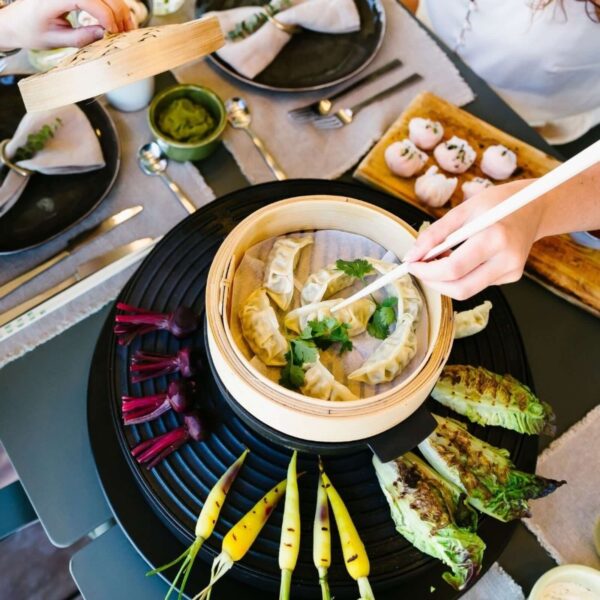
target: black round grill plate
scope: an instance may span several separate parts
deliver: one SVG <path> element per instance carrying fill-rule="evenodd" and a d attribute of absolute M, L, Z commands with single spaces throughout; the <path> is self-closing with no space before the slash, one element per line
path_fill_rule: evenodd
<path fill-rule="evenodd" d="M 102 485 L 119 523 L 141 554 L 153 567 L 170 561 L 191 542 L 196 518 L 209 489 L 246 446 L 251 451 L 223 509 L 213 536 L 206 542 L 188 584 L 188 592 L 197 593 L 208 581 L 208 566 L 219 552 L 224 534 L 268 489 L 284 478 L 291 451 L 255 433 L 231 411 L 206 363 L 199 380 L 203 405 L 211 414 L 212 434 L 205 442 L 189 443 L 150 472 L 136 464 L 129 449 L 142 440 L 179 426 L 179 417 L 170 413 L 149 424 L 124 428 L 120 416 L 120 395 L 152 394 L 166 389 L 167 377 L 133 385 L 126 374 L 131 354 L 138 349 L 172 353 L 185 344 L 204 353 L 203 329 L 182 342 L 163 332 L 136 339 L 128 348 L 118 347 L 112 331 L 113 311 L 105 324 L 91 367 L 88 395 L 88 421 L 91 441 Z M 207 205 L 173 229 L 149 255 L 122 292 L 118 300 L 138 306 L 167 312 L 182 304 L 195 307 L 204 319 L 204 287 L 212 259 L 227 233 L 246 216 L 269 203 L 286 198 L 314 194 L 330 194 L 366 200 L 397 215 L 416 227 L 428 216 L 412 206 L 376 191 L 344 183 L 313 180 L 299 180 L 266 184 L 234 192 Z M 375 478 L 369 451 L 360 451 L 341 456 L 325 457 L 325 469 L 346 502 L 366 546 L 371 562 L 371 582 L 377 598 L 397 598 L 400 592 L 411 598 L 450 599 L 459 595 L 441 580 L 442 564 L 418 551 L 395 531 L 386 501 Z M 481 334 L 455 342 L 450 363 L 480 365 L 499 373 L 509 373 L 532 386 L 522 341 L 508 305 L 499 290 L 494 288 L 454 308 L 461 311 L 489 298 L 494 304 L 488 328 Z M 241 593 L 245 599 L 275 597 L 279 586 L 278 551 L 282 507 L 277 508 L 249 553 L 215 589 L 215 598 L 229 598 Z M 293 595 L 297 598 L 320 598 L 320 593 L 312 556 L 312 529 L 317 483 L 316 457 L 305 454 L 299 456 L 299 471 L 307 471 L 301 481 L 302 539 L 299 561 L 293 579 Z M 501 429 L 469 426 L 471 431 L 488 442 L 508 449 L 515 463 L 524 470 L 535 469 L 537 439 Z M 497 559 L 514 530 L 514 524 L 503 524 L 483 516 L 480 521 L 480 533 L 487 545 L 484 571 Z M 337 537 L 334 531 L 333 565 L 330 571 L 331 592 L 338 598 L 356 598 L 357 584 L 346 574 Z M 441 415 L 447 410 L 430 400 L 430 407 Z"/>

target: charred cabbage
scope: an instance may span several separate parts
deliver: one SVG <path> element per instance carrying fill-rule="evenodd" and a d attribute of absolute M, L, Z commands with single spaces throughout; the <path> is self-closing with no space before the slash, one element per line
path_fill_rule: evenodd
<path fill-rule="evenodd" d="M 478 515 L 463 503 L 464 496 L 460 489 L 439 475 L 414 454 L 410 452 L 392 461 L 383 464 L 374 455 L 373 462 L 380 485 L 389 503 L 392 517 L 399 533 L 421 551 L 440 560 L 450 568 L 451 572 L 444 573 L 443 578 L 456 589 L 463 589 L 480 570 L 485 544 L 474 531 Z"/>
<path fill-rule="evenodd" d="M 434 415 L 438 424 L 436 430 L 419 445 L 419 449 L 433 468 L 456 485 L 466 493 L 468 503 L 475 508 L 503 522 L 529 516 L 528 501 L 548 495 L 565 482 L 552 480 L 517 470 L 511 461 L 507 450 L 494 447 L 469 433 L 465 425 L 455 420 Z"/>
<path fill-rule="evenodd" d="M 555 431 L 555 416 L 551 407 L 537 398 L 528 387 L 509 375 L 501 376 L 481 367 L 476 367 L 465 365 L 453 365 L 445 367 L 431 395 L 435 400 L 467 418 L 472 422 L 483 425 L 495 425 L 521 433 L 554 435 Z"/>

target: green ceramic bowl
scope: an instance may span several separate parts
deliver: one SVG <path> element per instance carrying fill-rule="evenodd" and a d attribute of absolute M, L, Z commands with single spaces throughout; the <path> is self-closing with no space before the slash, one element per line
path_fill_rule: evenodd
<path fill-rule="evenodd" d="M 202 160 L 212 154 L 218 145 L 227 123 L 226 111 L 222 100 L 211 90 L 201 86 L 190 84 L 183 84 L 167 88 L 155 96 L 150 105 L 148 115 L 149 126 L 163 152 L 170 158 L 179 162 Z M 217 125 L 213 132 L 199 142 L 187 143 L 177 141 L 162 133 L 158 126 L 158 119 L 163 110 L 174 100 L 185 96 L 194 102 L 203 106 L 213 117 Z"/>

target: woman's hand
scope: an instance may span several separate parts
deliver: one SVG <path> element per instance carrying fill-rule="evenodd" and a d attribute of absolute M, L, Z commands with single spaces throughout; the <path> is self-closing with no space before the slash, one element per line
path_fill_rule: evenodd
<path fill-rule="evenodd" d="M 23 48 L 46 49 L 65 47 L 81 47 L 101 38 L 105 32 L 114 33 L 128 31 L 134 28 L 129 8 L 123 0 L 17 0 L 0 10 L 0 48 Z M 99 20 L 99 25 L 86 27 L 73 28 L 66 17 L 71 10 L 84 10 Z"/>
<path fill-rule="evenodd" d="M 448 235 L 481 213 L 501 202 L 527 185 L 532 180 L 521 180 L 489 188 L 453 209 L 418 236 L 415 246 L 404 259 L 412 263 L 409 268 L 410 273 L 422 280 L 429 286 L 443 294 L 459 300 L 466 299 L 492 284 L 502 284 L 517 281 L 521 276 L 532 245 L 540 236 L 540 230 L 545 204 L 543 199 L 534 202 L 470 238 L 447 256 L 427 262 L 419 262 L 429 250 L 446 239 Z"/>

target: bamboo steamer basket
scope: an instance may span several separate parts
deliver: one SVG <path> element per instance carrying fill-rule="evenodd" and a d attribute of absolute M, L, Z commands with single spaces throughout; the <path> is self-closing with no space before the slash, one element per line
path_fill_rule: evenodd
<path fill-rule="evenodd" d="M 278 385 L 257 371 L 249 362 L 233 338 L 230 326 L 232 316 L 232 298 L 233 282 L 237 268 L 247 250 L 256 244 L 270 238 L 296 232 L 320 230 L 338 230 L 365 236 L 399 257 L 404 255 L 416 237 L 416 231 L 401 219 L 386 211 L 363 201 L 336 196 L 320 195 L 296 197 L 274 203 L 252 214 L 234 228 L 218 250 L 209 272 L 206 289 L 207 344 L 213 366 L 225 387 L 242 408 L 267 426 L 287 436 L 315 442 L 341 443 L 362 440 L 386 432 L 412 415 L 427 398 L 448 358 L 453 340 L 453 313 L 450 299 L 422 285 L 425 302 L 424 310 L 428 310 L 428 349 L 418 368 L 398 385 L 368 398 L 344 402 L 333 402 L 308 397 Z"/>

